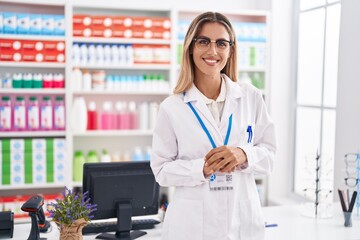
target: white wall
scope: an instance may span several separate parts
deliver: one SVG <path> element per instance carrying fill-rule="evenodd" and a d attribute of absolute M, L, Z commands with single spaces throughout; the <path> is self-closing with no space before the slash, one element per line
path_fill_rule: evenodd
<path fill-rule="evenodd" d="M 345 187 L 344 183 L 345 173 L 343 170 L 345 167 L 344 160 L 344 154 L 350 152 L 360 152 L 360 59 L 360 13 L 360 1 L 356 0 L 342 0 L 339 52 L 338 90 L 337 105 L 335 161 L 335 189 L 340 188 L 344 189 Z"/>
<path fill-rule="evenodd" d="M 139 0 L 135 1 L 126 1 L 126 5 L 131 7 L 132 6 L 136 9 L 146 8 L 147 9 L 151 8 L 155 9 L 176 7 L 177 8 L 189 10 L 204 11 L 210 10 L 211 11 L 225 11 L 248 10 L 269 10 L 271 6 L 270 3 L 272 2 L 269 0 L 243 0 L 239 1 L 229 0 L 173 0 L 156 0 L 152 1 L 144 0 Z M 117 5 L 121 5 L 124 3 L 118 3 L 124 0 L 104 0 L 104 4 L 116 6 Z M 95 2 L 99 3 L 99 0 L 87 0 L 84 4 L 88 6 Z M 82 0 L 71 0 L 77 2 L 85 2 Z"/>
<path fill-rule="evenodd" d="M 293 1 L 285 0 L 273 0 L 272 5 L 271 14 L 272 18 L 271 45 L 271 103 L 270 107 L 271 111 L 271 115 L 276 127 L 277 140 L 278 146 L 273 173 L 270 175 L 268 189 L 269 204 L 280 204 L 284 202 L 283 199 L 287 197 L 292 188 L 293 170 L 293 162 L 291 154 L 292 140 L 291 136 L 292 132 L 291 106 L 292 92 L 292 67 L 291 63 L 293 59 L 291 58 L 292 48 L 293 14 Z"/>

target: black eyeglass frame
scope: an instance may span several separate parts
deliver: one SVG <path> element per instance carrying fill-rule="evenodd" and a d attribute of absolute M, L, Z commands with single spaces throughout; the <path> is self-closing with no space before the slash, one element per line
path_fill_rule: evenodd
<path fill-rule="evenodd" d="M 192 40 L 195 44 L 197 40 L 201 39 L 209 41 L 209 44 L 213 42 L 216 44 L 216 48 L 218 46 L 218 42 L 222 42 L 221 41 L 229 43 L 229 45 L 231 48 L 234 44 L 234 42 L 230 40 L 223 39 L 211 40 L 210 38 L 206 37 L 196 37 L 192 39 Z M 209 47 L 210 49 L 210 44 Z"/>

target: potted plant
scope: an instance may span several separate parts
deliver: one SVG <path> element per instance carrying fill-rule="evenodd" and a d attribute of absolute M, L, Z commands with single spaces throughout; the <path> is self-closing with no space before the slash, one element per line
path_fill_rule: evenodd
<path fill-rule="evenodd" d="M 47 211 L 49 212 L 52 219 L 57 225 L 59 229 L 60 233 L 60 240 L 82 240 L 82 229 L 90 220 L 94 216 L 90 214 L 96 210 L 96 204 L 91 204 L 88 196 L 88 192 L 83 193 L 77 193 L 65 187 L 62 199 L 56 199 L 55 198 L 56 202 L 47 204 Z"/>

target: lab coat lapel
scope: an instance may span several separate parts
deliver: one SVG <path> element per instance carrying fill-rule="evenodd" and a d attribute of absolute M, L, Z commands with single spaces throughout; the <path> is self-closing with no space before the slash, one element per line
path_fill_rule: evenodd
<path fill-rule="evenodd" d="M 192 86 L 186 93 L 184 100 L 185 103 L 191 102 L 197 112 L 202 119 L 205 125 L 208 128 L 209 132 L 211 127 L 214 129 L 221 135 L 218 127 L 210 111 L 206 105 L 204 101 L 198 92 L 198 90 L 194 87 L 196 86 Z M 210 124 L 212 126 L 209 126 L 209 122 Z M 194 116 L 196 119 L 195 115 Z M 204 120 L 206 119 L 207 121 Z"/>
<path fill-rule="evenodd" d="M 223 132 L 224 130 L 227 131 L 229 120 L 230 115 L 238 111 L 240 97 L 243 95 L 242 89 L 241 89 L 239 84 L 233 81 L 225 75 L 224 74 L 222 75 L 226 82 L 226 93 L 227 91 L 225 103 L 220 123 L 220 131 Z M 233 120 L 233 124 L 237 122 Z"/>

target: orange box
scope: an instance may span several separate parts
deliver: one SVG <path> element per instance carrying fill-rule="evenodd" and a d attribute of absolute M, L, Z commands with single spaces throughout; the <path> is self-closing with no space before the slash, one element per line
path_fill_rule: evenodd
<path fill-rule="evenodd" d="M 52 53 L 50 54 L 45 54 L 44 57 L 44 62 L 65 62 L 65 54 L 61 53 Z"/>
<path fill-rule="evenodd" d="M 73 26 L 77 25 L 90 26 L 92 23 L 92 16 L 88 15 L 85 15 L 77 14 L 73 16 Z"/>
<path fill-rule="evenodd" d="M 54 52 L 59 53 L 63 53 L 65 50 L 65 43 L 62 41 L 44 41 L 44 51 L 46 54 L 49 53 Z"/>
<path fill-rule="evenodd" d="M 156 17 L 152 19 L 153 22 L 153 26 L 154 28 L 158 28 L 169 29 L 167 30 L 171 29 L 171 22 L 170 18 L 164 17 Z"/>
<path fill-rule="evenodd" d="M 113 36 L 113 32 L 111 28 L 108 28 L 104 26 L 99 25 L 101 26 L 92 26 L 92 36 L 95 37 L 102 37 L 109 38 Z"/>
<path fill-rule="evenodd" d="M 152 31 L 152 38 L 157 39 L 170 39 L 171 37 L 171 33 L 170 29 L 158 28 L 154 28 L 150 31 Z"/>
<path fill-rule="evenodd" d="M 0 53 L 0 61 L 12 61 L 17 62 L 22 61 L 22 55 L 21 53 L 17 53 L 5 52 L 5 51 Z"/>
<path fill-rule="evenodd" d="M 149 28 L 153 27 L 153 21 L 152 19 L 154 18 L 148 17 L 134 17 L 133 20 L 133 25 L 134 27 Z"/>
<path fill-rule="evenodd" d="M 124 26 L 117 25 L 113 25 L 111 29 L 112 29 L 112 37 L 120 38 L 124 38 L 124 34 L 126 29 Z"/>
<path fill-rule="evenodd" d="M 77 26 L 73 26 L 73 36 L 84 37 L 90 37 L 92 34 L 92 30 L 89 26 L 79 25 L 75 25 Z"/>
<path fill-rule="evenodd" d="M 4 39 L 0 39 L 0 50 L 11 49 L 16 50 L 20 50 L 22 47 L 22 40 L 14 40 Z"/>
<path fill-rule="evenodd" d="M 112 18 L 113 22 L 113 26 L 118 27 L 124 27 L 129 28 L 133 26 L 133 17 L 127 16 L 115 16 Z"/>
<path fill-rule="evenodd" d="M 92 26 L 103 26 L 108 28 L 112 26 L 113 22 L 113 18 L 108 16 L 93 16 L 92 19 Z"/>

